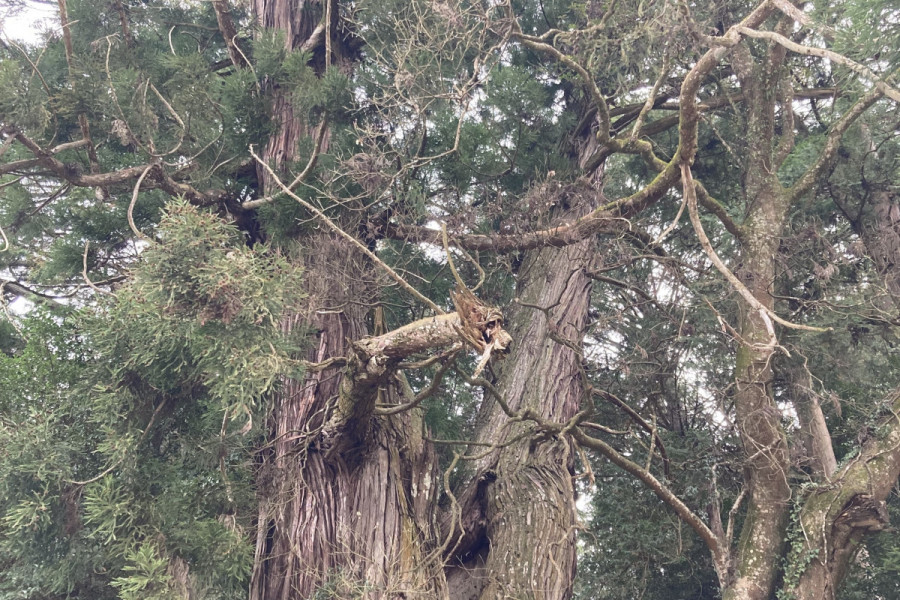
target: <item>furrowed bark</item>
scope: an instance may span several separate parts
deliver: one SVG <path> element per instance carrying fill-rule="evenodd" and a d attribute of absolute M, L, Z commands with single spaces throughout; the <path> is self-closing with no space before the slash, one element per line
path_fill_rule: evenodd
<path fill-rule="evenodd" d="M 305 379 L 286 381 L 271 413 L 269 450 L 262 456 L 257 479 L 259 502 L 256 548 L 250 594 L 250 600 L 288 600 L 312 598 L 326 590 L 335 597 L 396 598 L 440 598 L 446 595 L 433 509 L 437 501 L 439 475 L 432 447 L 424 439 L 421 407 L 390 415 L 372 415 L 376 396 L 390 404 L 402 403 L 392 371 L 404 353 L 387 356 L 400 342 L 400 335 L 382 343 L 366 339 L 365 314 L 376 301 L 375 266 L 346 238 L 331 232 L 299 236 L 296 257 L 305 267 L 306 311 L 283 321 L 284 330 L 309 331 L 314 343 L 306 358 L 316 364 L 342 355 L 349 358 L 347 369 L 329 368 L 307 373 Z M 327 61 L 321 46 L 323 3 L 309 1 L 255 0 L 254 11 L 259 26 L 284 32 L 286 47 L 312 51 L 312 67 L 321 74 Z M 299 139 L 314 134 L 295 112 L 289 94 L 279 89 L 269 89 L 277 127 L 264 148 L 258 174 L 263 197 L 278 191 L 262 164 L 271 165 L 276 171 L 295 160 Z M 352 217 L 338 217 L 340 228 L 351 233 L 359 229 Z M 341 40 L 326 40 L 325 46 L 341 55 Z M 441 341 L 430 337 L 425 343 L 409 346 L 410 352 Z M 329 135 L 325 132 L 321 149 L 327 150 Z"/>
<path fill-rule="evenodd" d="M 318 363 L 340 355 L 352 356 L 349 367 L 325 369 L 307 374 L 305 381 L 286 381 L 271 418 L 273 446 L 259 470 L 260 506 L 258 541 L 250 597 L 255 600 L 310 598 L 323 588 L 333 589 L 339 597 L 394 598 L 402 592 L 440 598 L 444 578 L 438 563 L 429 559 L 437 545 L 432 512 L 439 477 L 431 448 L 424 440 L 421 408 L 385 417 L 374 417 L 371 412 L 379 389 L 388 403 L 401 403 L 391 369 L 407 352 L 390 355 L 393 344 L 365 339 L 365 306 L 373 300 L 373 271 L 361 261 L 347 259 L 357 255 L 341 237 L 323 235 L 309 240 L 300 254 L 306 268 L 308 311 L 283 322 L 284 329 L 313 328 L 316 344 L 306 358 Z M 408 352 L 424 349 L 426 344 L 405 346 Z M 359 348 L 379 348 L 371 356 Z M 349 340 L 359 340 L 356 355 Z"/>
<path fill-rule="evenodd" d="M 574 576 L 576 529 L 573 482 L 574 449 L 569 439 L 531 431 L 531 424 L 520 422 L 512 423 L 497 402 L 485 397 L 477 440 L 484 443 L 518 440 L 508 446 L 491 452 L 479 461 L 477 475 L 460 496 L 466 534 L 447 568 L 451 598 L 478 598 L 486 600 L 505 598 L 564 599 L 570 596 Z M 517 344 L 515 356 L 500 366 L 498 388 L 512 411 L 532 410 L 540 418 L 558 423 L 570 420 L 578 411 L 583 392 L 579 370 L 580 354 L 551 338 L 558 337 L 580 346 L 589 303 L 590 281 L 585 272 L 593 249 L 591 239 L 563 248 L 545 248 L 529 252 L 521 268 L 517 288 L 521 302 L 510 311 L 509 330 Z M 561 218 L 571 218 L 588 211 L 595 192 L 587 185 Z M 544 312 L 525 305 L 547 307 Z"/>
<path fill-rule="evenodd" d="M 247 66 L 247 62 L 243 53 L 237 45 L 237 41 L 238 33 L 231 16 L 230 8 L 226 0 L 213 0 L 212 3 L 217 19 L 217 24 L 225 42 L 229 57 L 232 63 L 235 67 L 240 68 Z"/>

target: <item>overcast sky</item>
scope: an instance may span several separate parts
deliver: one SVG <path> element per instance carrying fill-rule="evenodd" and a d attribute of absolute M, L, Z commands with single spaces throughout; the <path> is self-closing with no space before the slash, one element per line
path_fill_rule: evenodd
<path fill-rule="evenodd" d="M 26 7 L 13 17 L 4 17 L 7 1 L 0 0 L 0 37 L 22 42 L 34 43 L 38 40 L 40 33 L 49 26 L 55 28 L 59 25 L 56 6 L 51 4 L 32 2 L 26 2 Z"/>

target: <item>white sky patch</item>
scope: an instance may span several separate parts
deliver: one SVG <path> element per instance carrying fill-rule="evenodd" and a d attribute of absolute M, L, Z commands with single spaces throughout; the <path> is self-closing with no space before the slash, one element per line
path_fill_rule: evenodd
<path fill-rule="evenodd" d="M 25 7 L 12 16 L 6 16 L 4 10 L 0 7 L 0 37 L 18 42 L 23 42 L 29 44 L 34 44 L 40 41 L 42 33 L 49 29 L 55 29 L 59 27 L 58 13 L 56 5 L 42 2 L 27 1 Z"/>

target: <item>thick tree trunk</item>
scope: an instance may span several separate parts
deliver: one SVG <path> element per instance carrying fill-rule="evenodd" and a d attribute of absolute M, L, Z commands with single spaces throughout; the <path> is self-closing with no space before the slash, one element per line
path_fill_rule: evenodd
<path fill-rule="evenodd" d="M 773 337 L 771 320 L 747 307 L 741 319 L 739 332 L 741 336 L 735 367 L 735 408 L 745 456 L 745 483 L 748 487 L 748 507 L 737 550 L 734 579 L 724 590 L 723 599 L 768 600 L 771 596 L 784 544 L 784 537 L 791 491 L 788 483 L 790 463 L 786 439 L 781 424 L 781 415 L 773 400 L 771 388 L 772 381 Z M 778 201 L 775 196 L 757 197 L 753 200 L 770 205 L 770 209 L 748 224 L 748 241 L 742 252 L 744 283 L 762 305 L 770 309 L 774 307 L 771 288 L 774 278 L 774 259 L 785 212 L 773 210 Z"/>
<path fill-rule="evenodd" d="M 421 410 L 413 409 L 397 415 L 365 418 L 353 428 L 330 428 L 338 404 L 344 373 L 340 367 L 309 373 L 304 381 L 286 381 L 272 416 L 273 445 L 261 469 L 259 531 L 251 597 L 258 600 L 308 598 L 324 587 L 345 598 L 360 594 L 370 598 L 415 597 L 440 597 L 442 571 L 425 554 L 435 547 L 432 507 L 436 499 L 438 475 L 430 446 L 424 442 Z M 285 322 L 285 328 L 311 328 L 316 344 L 307 357 L 317 362 L 351 353 L 348 341 L 365 337 L 364 316 L 374 287 L 353 251 L 337 238 L 322 236 L 309 241 L 315 252 L 300 250 L 306 270 L 308 312 Z M 399 398 L 394 384 L 384 383 L 383 398 L 388 401 Z M 326 439 L 326 431 L 338 439 Z"/>
<path fill-rule="evenodd" d="M 787 442 L 781 423 L 781 415 L 772 395 L 772 362 L 776 350 L 774 326 L 769 316 L 742 303 L 738 331 L 740 336 L 735 366 L 735 410 L 745 458 L 745 485 L 748 491 L 746 515 L 728 580 L 722 582 L 724 600 L 770 600 L 781 563 L 791 493 L 789 482 L 790 463 Z M 774 309 L 775 260 L 788 209 L 788 202 L 775 174 L 772 142 L 775 138 L 775 95 L 780 75 L 779 71 L 783 53 L 773 51 L 764 63 L 753 66 L 748 52 L 737 52 L 734 57 L 734 66 L 740 77 L 742 90 L 748 95 L 748 154 L 745 166 L 745 195 L 748 212 L 736 274 L 761 305 L 770 311 Z"/>
<path fill-rule="evenodd" d="M 270 423 L 271 441 L 259 470 L 259 507 L 257 541 L 250 596 L 251 600 L 282 600 L 312 598 L 322 588 L 337 597 L 396 598 L 434 598 L 443 596 L 443 572 L 428 551 L 436 547 L 433 527 L 438 475 L 431 447 L 424 441 L 421 409 L 413 409 L 396 415 L 358 419 L 352 431 L 329 429 L 341 393 L 342 369 L 337 367 L 308 373 L 304 380 L 286 381 L 274 407 Z M 366 336 L 365 317 L 375 299 L 374 268 L 349 243 L 336 236 L 317 234 L 297 240 L 296 257 L 305 267 L 306 312 L 287 319 L 282 326 L 289 331 L 308 331 L 314 343 L 306 358 L 318 362 L 350 354 L 349 342 Z M 324 1 L 257 0 L 254 9 L 260 27 L 282 31 L 288 48 L 299 48 L 315 34 L 325 9 Z M 280 169 L 295 159 L 299 140 L 310 132 L 294 114 L 289 98 L 279 90 L 272 90 L 273 114 L 278 124 L 264 151 L 263 160 Z M 383 400 L 399 399 L 394 385 L 384 382 Z M 314 63 L 324 63 L 321 46 L 314 56 Z M 340 439 L 322 439 L 326 431 Z M 272 183 L 261 176 L 265 189 Z"/>
<path fill-rule="evenodd" d="M 447 569 L 451 598 L 556 600 L 570 597 L 575 571 L 576 520 L 573 483 L 574 449 L 569 439 L 534 432 L 530 421 L 513 423 L 495 400 L 487 395 L 481 413 L 481 424 L 477 438 L 479 442 L 509 444 L 490 452 L 478 462 L 478 473 L 460 499 L 464 530 Z M 533 250 L 526 256 L 518 275 L 519 303 L 510 311 L 508 328 L 514 340 L 514 356 L 501 364 L 497 388 L 512 411 L 532 410 L 540 418 L 564 424 L 578 412 L 584 390 L 579 370 L 580 354 L 565 342 L 580 347 L 586 322 L 591 283 L 585 273 L 590 261 L 594 243 L 590 238 L 570 247 Z M 584 187 L 560 192 L 559 196 L 571 204 L 563 219 L 585 214 L 597 192 Z"/>

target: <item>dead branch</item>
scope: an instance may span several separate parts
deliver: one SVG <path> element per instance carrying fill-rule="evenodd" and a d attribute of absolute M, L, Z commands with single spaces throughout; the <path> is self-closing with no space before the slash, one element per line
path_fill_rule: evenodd
<path fill-rule="evenodd" d="M 599 452 L 615 464 L 641 481 L 670 508 L 703 539 L 713 556 L 715 567 L 721 578 L 727 573 L 728 557 L 728 550 L 699 516 L 695 513 L 676 495 L 649 472 L 637 464 L 626 458 L 611 446 L 599 439 L 589 436 L 579 428 L 575 428 L 572 432 L 573 437 L 581 445 Z"/>

